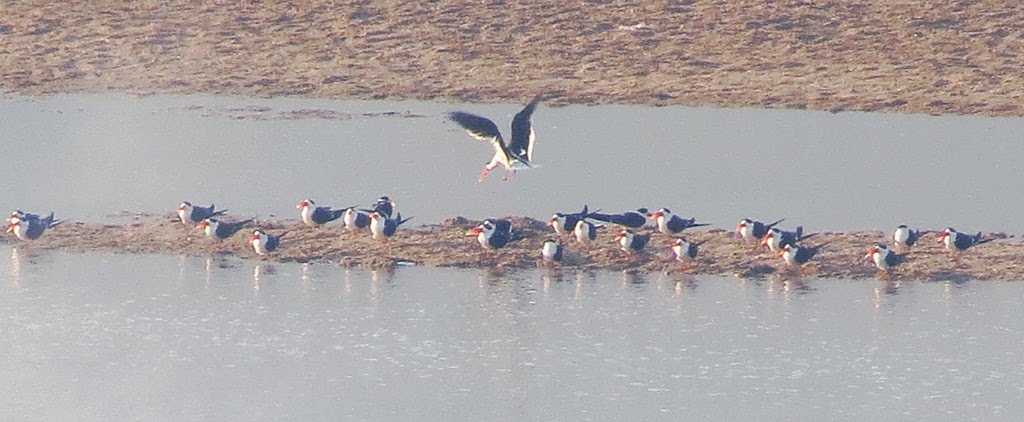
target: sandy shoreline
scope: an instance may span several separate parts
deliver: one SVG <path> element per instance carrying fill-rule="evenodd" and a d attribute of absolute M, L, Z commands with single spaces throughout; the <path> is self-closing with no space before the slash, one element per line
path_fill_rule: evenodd
<path fill-rule="evenodd" d="M 556 236 L 542 221 L 518 217 L 512 218 L 515 229 L 525 238 L 497 252 L 482 249 L 475 239 L 465 236 L 467 229 L 479 223 L 456 217 L 439 224 L 402 229 L 389 243 L 372 240 L 367 233 L 348 233 L 339 225 L 332 224 L 319 229 L 308 228 L 295 220 L 262 220 L 257 223 L 274 234 L 288 231 L 281 248 L 269 257 L 257 256 L 246 241 L 248 234 L 244 231 L 220 243 L 207 238 L 198 230 L 188 229 L 168 216 L 139 215 L 126 224 L 65 223 L 48 232 L 39 240 L 27 243 L 6 235 L 1 242 L 26 248 L 187 255 L 227 254 L 241 258 L 274 262 L 319 262 L 371 269 L 391 268 L 405 263 L 433 267 L 512 269 L 538 268 L 540 247 L 544 239 Z M 880 232 L 822 233 L 807 241 L 810 246 L 830 242 L 821 254 L 801 270 L 794 271 L 784 266 L 780 258 L 736 241 L 732 232 L 719 229 L 689 232 L 687 237 L 693 241 L 706 240 L 696 264 L 687 268 L 669 259 L 669 237 L 655 233 L 645 253 L 633 259 L 620 251 L 607 228 L 591 248 L 583 248 L 566 237 L 567 255 L 560 268 L 571 269 L 621 271 L 641 273 L 678 272 L 753 278 L 776 274 L 837 278 L 867 278 L 880 277 L 898 280 L 1024 280 L 1024 243 L 1017 239 L 1006 238 L 974 248 L 963 254 L 960 266 L 955 264 L 948 253 L 929 235 L 910 254 L 907 261 L 888 276 L 881 275 L 863 255 L 870 243 L 885 240 L 888 236 Z"/>
<path fill-rule="evenodd" d="M 277 2 L 261 5 L 182 2 L 19 2 L 2 6 L 0 17 L 0 90 L 27 95 L 74 92 L 195 93 L 336 98 L 401 98 L 520 102 L 541 91 L 550 94 L 552 104 L 622 103 L 664 105 L 668 104 L 1022 116 L 1024 9 L 995 1 L 908 2 L 692 1 L 667 2 L 438 2 Z"/>

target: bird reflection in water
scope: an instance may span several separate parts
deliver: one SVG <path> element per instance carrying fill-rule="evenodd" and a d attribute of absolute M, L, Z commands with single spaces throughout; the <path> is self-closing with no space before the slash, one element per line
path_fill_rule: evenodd
<path fill-rule="evenodd" d="M 253 269 L 253 282 L 252 287 L 258 293 L 264 285 L 267 280 L 268 282 L 268 277 L 277 273 L 277 270 L 275 266 L 271 264 L 259 263 Z"/>
<path fill-rule="evenodd" d="M 876 309 L 880 308 L 883 302 L 883 299 L 887 296 L 892 296 L 897 295 L 902 283 L 897 281 L 885 280 L 879 285 L 874 288 L 874 298 L 873 302 Z"/>
<path fill-rule="evenodd" d="M 10 283 L 13 288 L 20 288 L 22 284 L 22 264 L 28 259 L 27 252 L 25 252 L 16 247 L 11 249 L 9 272 Z"/>

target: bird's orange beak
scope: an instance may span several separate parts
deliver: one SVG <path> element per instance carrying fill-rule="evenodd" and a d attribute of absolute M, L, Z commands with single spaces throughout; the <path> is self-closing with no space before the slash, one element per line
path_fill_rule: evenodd
<path fill-rule="evenodd" d="M 767 246 L 767 243 L 769 239 L 773 237 L 773 235 L 770 231 L 769 233 L 765 235 L 762 239 L 760 243 L 760 246 Z"/>
<path fill-rule="evenodd" d="M 665 215 L 661 212 L 653 212 L 655 213 L 650 213 L 648 214 L 648 218 L 659 218 L 664 216 Z"/>
<path fill-rule="evenodd" d="M 875 253 L 879 251 L 877 247 L 872 247 L 867 249 L 865 257 L 867 259 L 871 259 L 874 253 Z"/>
<path fill-rule="evenodd" d="M 308 205 L 307 201 L 304 200 L 300 202 L 296 205 L 297 210 L 298 209 L 300 209 L 304 207 L 308 206 Z"/>
<path fill-rule="evenodd" d="M 9 223 L 6 227 L 5 233 L 9 233 L 13 232 L 14 228 L 20 223 Z"/>
<path fill-rule="evenodd" d="M 204 229 L 209 225 L 206 221 L 202 221 L 196 225 L 196 228 L 200 229 Z"/>
<path fill-rule="evenodd" d="M 477 236 L 483 232 L 483 229 L 479 227 L 475 227 L 471 229 L 466 233 L 466 236 Z"/>
<path fill-rule="evenodd" d="M 943 232 L 938 236 L 937 241 L 939 243 L 943 242 L 945 238 L 949 236 L 949 233 L 945 232 Z"/>

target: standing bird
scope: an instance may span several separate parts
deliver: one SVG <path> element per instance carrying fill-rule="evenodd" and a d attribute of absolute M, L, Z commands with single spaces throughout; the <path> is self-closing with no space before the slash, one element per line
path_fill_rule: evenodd
<path fill-rule="evenodd" d="M 788 265 L 796 267 L 801 266 L 809 261 L 827 244 L 822 244 L 814 247 L 804 246 L 800 246 L 794 243 L 787 243 L 782 248 L 781 256 Z"/>
<path fill-rule="evenodd" d="M 640 208 L 635 211 L 627 211 L 621 214 L 604 214 L 595 212 L 590 214 L 588 218 L 632 229 L 638 229 L 644 227 L 647 222 L 647 218 L 648 210 L 645 208 Z"/>
<path fill-rule="evenodd" d="M 192 226 L 198 224 L 204 220 L 210 218 L 224 215 L 228 210 L 215 210 L 215 205 L 213 204 L 207 207 L 197 206 L 193 206 L 189 201 L 183 201 L 176 210 L 181 223 L 187 226 Z"/>
<path fill-rule="evenodd" d="M 777 228 L 773 228 L 769 229 L 762 239 L 760 245 L 768 247 L 771 252 L 782 252 L 785 245 L 794 245 L 803 240 L 807 239 L 816 235 L 815 233 L 803 236 L 803 226 L 798 226 L 795 231 L 791 232 L 781 230 Z"/>
<path fill-rule="evenodd" d="M 676 235 L 688 228 L 706 226 L 709 224 L 701 223 L 696 223 L 696 218 L 685 219 L 673 214 L 668 208 L 662 208 L 652 213 L 648 213 L 648 217 L 654 220 L 659 231 L 664 234 L 671 235 Z"/>
<path fill-rule="evenodd" d="M 36 216 L 33 218 L 31 214 L 26 214 L 20 217 L 13 214 L 8 220 L 8 224 L 6 230 L 7 233 L 13 233 L 19 239 L 24 241 L 35 240 L 41 237 L 46 230 L 54 227 L 62 223 L 62 221 L 55 221 L 52 211 L 47 217 L 43 218 Z"/>
<path fill-rule="evenodd" d="M 518 239 L 513 233 L 510 221 L 497 219 L 495 220 L 488 219 L 483 221 L 480 225 L 471 229 L 467 234 L 469 236 L 475 236 L 480 244 L 487 249 L 499 249 Z"/>
<path fill-rule="evenodd" d="M 637 234 L 630 230 L 625 230 L 616 235 L 615 240 L 619 243 L 622 250 L 631 256 L 643 250 L 649 240 L 650 236 L 646 235 Z"/>
<path fill-rule="evenodd" d="M 940 235 L 938 239 L 938 243 L 943 243 L 947 250 L 955 253 L 962 252 L 972 247 L 993 241 L 996 238 L 982 239 L 982 233 L 980 232 L 973 236 L 964 233 L 960 233 L 952 228 L 946 228 Z"/>
<path fill-rule="evenodd" d="M 375 211 L 388 218 L 392 218 L 393 214 L 397 209 L 397 204 L 393 201 L 387 196 L 383 196 L 378 198 L 372 207 L 372 211 Z"/>
<path fill-rule="evenodd" d="M 682 262 L 693 262 L 696 258 L 698 254 L 700 245 L 704 244 L 707 240 L 696 242 L 690 242 L 683 238 L 677 238 L 672 244 L 672 250 L 675 260 Z"/>
<path fill-rule="evenodd" d="M 203 230 L 207 236 L 216 240 L 221 241 L 229 238 L 254 220 L 250 219 L 237 222 L 222 222 L 215 218 L 207 218 L 200 222 L 197 227 Z"/>
<path fill-rule="evenodd" d="M 304 199 L 297 204 L 296 208 L 300 210 L 300 216 L 303 222 L 308 226 L 313 227 L 317 227 L 342 217 L 345 211 L 344 209 L 332 209 L 332 207 L 318 207 L 312 199 Z"/>
<path fill-rule="evenodd" d="M 449 113 L 449 118 L 466 130 L 471 137 L 491 143 L 495 151 L 493 158 L 482 170 L 478 181 L 483 182 L 493 169 L 500 165 L 504 166 L 507 172 L 504 180 L 508 181 L 520 166 L 529 167 L 533 157 L 535 141 L 535 132 L 531 123 L 531 117 L 537 105 L 542 100 L 539 94 L 531 100 L 521 111 L 514 116 L 511 126 L 511 142 L 506 145 L 495 123 L 487 118 L 459 111 Z"/>
<path fill-rule="evenodd" d="M 255 252 L 259 255 L 267 255 L 277 249 L 280 244 L 280 239 L 288 233 L 288 232 L 281 233 L 280 235 L 271 235 L 260 229 L 255 229 L 250 239 L 250 242 Z"/>
<path fill-rule="evenodd" d="M 549 224 L 559 236 L 569 234 L 575 229 L 576 225 L 580 220 L 589 217 L 588 208 L 585 204 L 582 211 L 578 213 L 555 213 L 549 221 Z"/>
<path fill-rule="evenodd" d="M 12 211 L 7 221 L 8 224 L 12 223 L 16 218 L 23 221 L 28 220 L 33 220 L 33 219 L 37 220 L 41 217 L 39 215 L 31 213 L 27 213 L 20 210 Z"/>
<path fill-rule="evenodd" d="M 920 231 L 909 229 L 907 225 L 899 225 L 893 234 L 894 245 L 895 247 L 908 252 L 912 246 L 919 240 L 921 236 L 928 233 L 927 231 Z"/>
<path fill-rule="evenodd" d="M 588 247 L 597 237 L 599 228 L 604 226 L 599 226 L 589 222 L 585 218 L 577 222 L 573 232 L 575 237 L 578 242 Z"/>
<path fill-rule="evenodd" d="M 370 214 L 370 229 L 373 239 L 378 240 L 386 240 L 393 236 L 397 231 L 398 227 L 413 218 L 412 217 L 404 219 L 403 220 L 400 212 L 395 219 L 389 218 L 378 212 L 375 211 Z"/>
<path fill-rule="evenodd" d="M 543 243 L 541 251 L 542 260 L 549 263 L 556 263 L 561 262 L 563 255 L 563 248 L 559 241 L 555 239 L 546 239 Z"/>
<path fill-rule="evenodd" d="M 736 228 L 737 237 L 749 243 L 763 238 L 767 233 L 771 229 L 785 220 L 786 219 L 781 219 L 770 224 L 766 225 L 759 221 L 752 220 L 748 218 L 745 218 L 740 220 Z"/>
<path fill-rule="evenodd" d="M 905 256 L 903 255 L 898 255 L 883 244 L 878 243 L 868 249 L 864 259 L 871 259 L 875 265 L 879 270 L 888 272 L 890 270 L 894 267 L 904 262 Z"/>
<path fill-rule="evenodd" d="M 344 210 L 343 221 L 346 229 L 350 231 L 356 231 L 368 228 L 370 226 L 371 220 L 368 212 L 353 207 L 349 207 Z"/>

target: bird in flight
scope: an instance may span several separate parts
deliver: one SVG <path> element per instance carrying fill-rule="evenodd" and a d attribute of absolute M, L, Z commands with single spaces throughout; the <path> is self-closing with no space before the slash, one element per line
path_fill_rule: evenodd
<path fill-rule="evenodd" d="M 471 137 L 491 143 L 495 151 L 493 158 L 487 163 L 481 172 L 478 181 L 482 182 L 497 166 L 501 165 L 505 167 L 506 173 L 504 180 L 509 181 L 518 168 L 530 168 L 533 157 L 535 141 L 535 132 L 531 123 L 531 117 L 537 105 L 542 100 L 539 94 L 531 100 L 521 111 L 514 116 L 511 126 L 511 141 L 506 145 L 496 124 L 488 118 L 460 111 L 449 113 L 449 118 L 466 130 Z"/>

